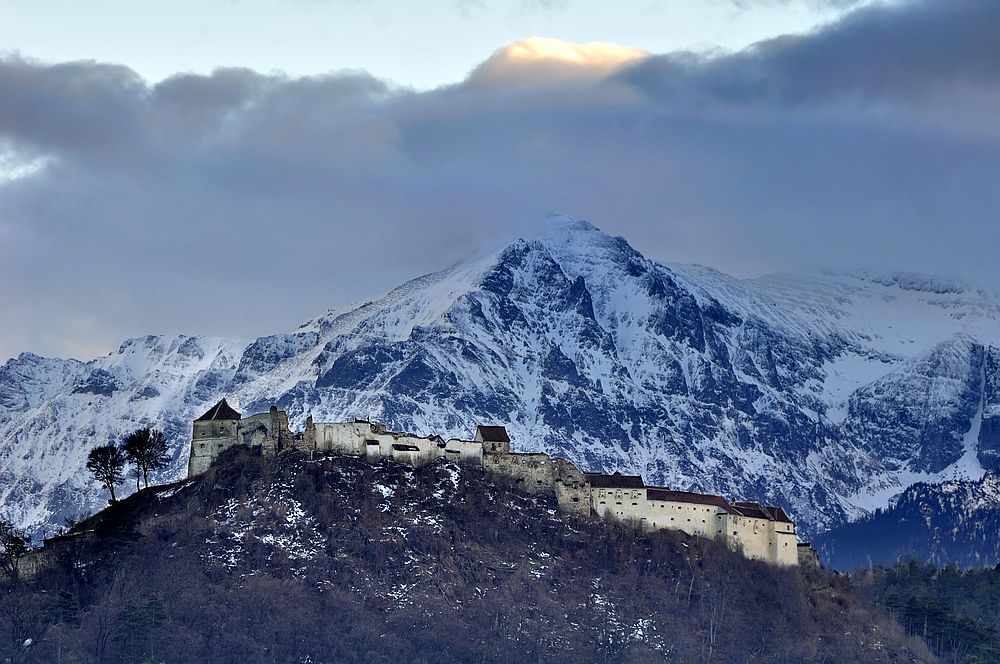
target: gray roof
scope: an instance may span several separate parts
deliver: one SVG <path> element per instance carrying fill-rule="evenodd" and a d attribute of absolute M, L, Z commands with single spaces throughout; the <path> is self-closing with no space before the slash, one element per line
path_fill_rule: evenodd
<path fill-rule="evenodd" d="M 194 421 L 231 420 L 241 420 L 241 414 L 231 407 L 227 402 L 225 398 L 223 398 L 203 415 Z"/>

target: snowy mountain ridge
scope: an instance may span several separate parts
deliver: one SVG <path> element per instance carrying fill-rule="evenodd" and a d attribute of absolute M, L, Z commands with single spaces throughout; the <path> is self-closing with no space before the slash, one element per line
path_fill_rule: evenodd
<path fill-rule="evenodd" d="M 1000 299 L 953 278 L 877 273 L 778 275 L 742 281 L 698 265 L 660 265 L 584 221 L 563 217 L 550 220 L 536 233 L 476 259 L 406 283 L 375 302 L 335 309 L 288 332 L 245 342 L 195 337 L 150 337 L 128 341 L 113 355 L 86 363 L 22 355 L 0 367 L 0 505 L 22 523 L 41 528 L 102 501 L 82 471 L 87 449 L 144 424 L 163 427 L 173 443 L 174 464 L 163 478 L 182 475 L 191 420 L 222 395 L 247 413 L 278 403 L 299 427 L 309 413 L 321 421 L 369 416 L 408 431 L 465 436 L 479 422 L 507 423 L 516 447 L 563 455 L 586 469 L 642 473 L 651 482 L 771 502 L 788 508 L 809 536 L 878 508 L 913 482 L 981 478 L 1000 448 Z"/>

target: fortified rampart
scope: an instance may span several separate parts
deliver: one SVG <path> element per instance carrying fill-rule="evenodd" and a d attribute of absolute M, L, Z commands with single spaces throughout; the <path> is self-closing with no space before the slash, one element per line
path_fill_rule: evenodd
<path fill-rule="evenodd" d="M 729 501 L 722 497 L 647 486 L 640 476 L 580 472 L 571 462 L 542 453 L 511 453 L 509 435 L 503 426 L 478 426 L 472 441 L 389 431 L 384 425 L 363 420 L 319 424 L 310 416 L 302 433 L 291 433 L 286 413 L 272 406 L 269 412 L 244 418 L 223 399 L 193 423 L 189 476 L 203 472 L 222 451 L 236 445 L 254 446 L 272 454 L 291 447 L 307 452 L 346 454 L 374 459 L 386 457 L 417 466 L 442 458 L 475 465 L 507 478 L 525 492 L 553 496 L 561 511 L 630 523 L 645 530 L 674 529 L 695 536 L 716 539 L 749 558 L 786 566 L 798 565 L 805 552 L 798 546 L 794 523 L 781 508 L 754 503 Z"/>

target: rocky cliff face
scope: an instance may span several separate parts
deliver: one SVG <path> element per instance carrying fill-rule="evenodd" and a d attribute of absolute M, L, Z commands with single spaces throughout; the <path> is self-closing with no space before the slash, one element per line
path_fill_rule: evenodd
<path fill-rule="evenodd" d="M 913 482 L 982 477 L 982 465 L 999 447 L 1000 382 L 997 378 L 1000 308 L 988 294 L 952 280 L 915 275 L 817 274 L 738 280 L 698 266 L 663 266 L 646 259 L 623 239 L 609 237 L 585 222 L 562 218 L 492 254 L 405 284 L 378 301 L 322 315 L 291 332 L 242 343 L 191 337 L 133 339 L 109 357 L 85 363 L 20 356 L 0 369 L 0 500 L 23 523 L 41 525 L 102 501 L 81 472 L 87 449 L 143 424 L 163 427 L 173 440 L 175 464 L 163 477 L 182 474 L 191 419 L 223 395 L 247 413 L 278 403 L 300 427 L 310 412 L 319 421 L 368 416 L 412 432 L 467 436 L 478 422 L 507 423 L 516 448 L 561 454 L 586 469 L 642 473 L 648 481 L 780 504 L 796 517 L 807 537 L 883 505 Z"/>

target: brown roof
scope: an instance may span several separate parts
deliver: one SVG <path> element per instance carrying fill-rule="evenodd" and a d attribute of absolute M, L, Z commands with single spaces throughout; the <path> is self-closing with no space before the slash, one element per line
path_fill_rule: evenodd
<path fill-rule="evenodd" d="M 509 443 L 510 439 L 504 426 L 485 426 L 481 425 L 477 427 L 477 431 L 480 435 L 483 441 Z"/>
<path fill-rule="evenodd" d="M 225 398 L 223 398 L 203 415 L 194 421 L 227 420 L 237 420 L 241 419 L 241 414 L 231 407 L 227 402 Z"/>
<path fill-rule="evenodd" d="M 598 473 L 586 473 L 585 477 L 592 487 L 601 488 L 645 488 L 644 482 L 641 476 L 623 475 L 618 471 L 611 475 L 606 475 Z"/>
<path fill-rule="evenodd" d="M 721 496 L 680 491 L 676 491 L 660 488 L 652 488 L 647 488 L 647 500 L 653 500 L 679 502 L 698 504 L 711 505 L 720 508 L 729 513 L 737 514 L 736 510 Z"/>
<path fill-rule="evenodd" d="M 787 515 L 783 508 L 776 506 L 767 506 L 767 509 L 770 510 L 775 520 L 780 522 L 793 523 L 792 519 Z"/>
<path fill-rule="evenodd" d="M 742 515 L 748 517 L 765 519 L 788 523 L 792 523 L 792 521 L 787 515 L 782 508 L 774 506 L 766 506 L 761 504 L 750 502 L 734 502 L 733 505 Z"/>

